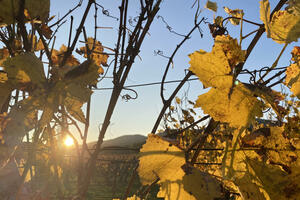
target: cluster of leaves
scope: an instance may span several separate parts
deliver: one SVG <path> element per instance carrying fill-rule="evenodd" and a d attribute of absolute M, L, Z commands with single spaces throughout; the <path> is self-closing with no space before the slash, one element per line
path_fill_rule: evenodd
<path fill-rule="evenodd" d="M 55 181 L 62 178 L 62 166 L 67 166 L 60 162 L 55 152 L 60 148 L 55 142 L 63 140 L 66 134 L 71 134 L 67 131 L 69 122 L 79 121 L 86 124 L 86 118 L 81 107 L 89 100 L 92 93 L 91 86 L 96 87 L 98 78 L 104 71 L 102 66 L 106 66 L 108 55 L 104 53 L 102 44 L 94 38 L 87 38 L 85 45 L 78 50 L 87 59 L 82 63 L 70 53 L 70 47 L 63 46 L 58 50 L 49 48 L 54 34 L 48 24 L 54 17 L 49 17 L 50 0 L 37 1 L 26 0 L 24 5 L 16 0 L 3 0 L 0 7 L 0 25 L 4 31 L 1 34 L 1 41 L 5 44 L 0 50 L 0 96 L 0 137 L 2 144 L 1 148 L 5 148 L 6 155 L 1 160 L 1 168 L 5 166 L 16 146 L 21 145 L 24 136 L 31 132 L 33 135 L 31 145 L 30 156 L 22 155 L 21 160 L 26 160 L 25 164 L 18 164 L 24 168 L 19 177 L 30 177 L 30 179 L 24 178 L 26 182 L 39 183 L 37 190 L 47 190 L 52 175 L 56 175 Z M 42 61 L 46 57 L 49 60 L 47 68 Z M 46 154 L 39 150 L 39 146 L 45 148 Z M 27 28 L 31 27 L 31 34 L 27 34 Z M 15 94 L 14 102 L 9 101 Z M 29 176 L 29 167 L 31 172 Z M 68 174 L 67 170 L 64 174 Z"/>
<path fill-rule="evenodd" d="M 195 103 L 194 107 L 199 107 L 218 123 L 208 134 L 205 128 L 196 129 L 192 127 L 181 134 L 180 130 L 194 122 L 188 120 L 191 111 L 183 110 L 180 119 L 175 119 L 177 108 L 171 106 L 164 120 L 174 128 L 178 141 L 150 134 L 146 143 L 141 150 L 140 156 L 139 175 L 143 184 L 150 185 L 156 181 L 161 186 L 158 196 L 167 199 L 285 199 L 298 199 L 300 195 L 300 185 L 298 181 L 300 177 L 299 130 L 299 91 L 300 77 L 299 47 L 295 46 L 292 52 L 291 64 L 285 70 L 285 81 L 280 83 L 288 87 L 291 91 L 287 95 L 267 87 L 262 78 L 253 84 L 240 82 L 237 77 L 249 53 L 243 50 L 237 40 L 222 32 L 212 34 L 215 40 L 211 52 L 197 51 L 189 55 L 190 59 L 190 69 L 199 79 L 205 88 L 211 88 L 208 92 L 199 96 Z M 268 37 L 272 38 L 275 42 L 288 44 L 300 38 L 299 1 L 288 1 L 287 9 L 276 11 L 270 18 L 270 6 L 268 0 L 261 0 L 260 5 L 260 17 L 263 22 Z M 229 20 L 234 25 L 242 24 L 244 13 L 241 9 L 234 10 L 224 7 L 225 11 L 230 15 Z M 276 115 L 276 121 L 262 119 L 264 109 L 272 110 Z M 209 0 L 205 7 L 216 12 L 217 4 Z M 214 20 L 218 29 L 223 26 L 223 18 L 219 16 Z M 184 134 L 190 135 L 188 145 L 181 139 Z M 193 143 L 200 141 L 203 142 L 195 149 Z M 180 99 L 176 99 L 176 105 L 180 105 Z"/>

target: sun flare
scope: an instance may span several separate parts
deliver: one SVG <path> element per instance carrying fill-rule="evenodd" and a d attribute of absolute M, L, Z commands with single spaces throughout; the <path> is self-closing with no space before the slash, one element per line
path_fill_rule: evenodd
<path fill-rule="evenodd" d="M 67 146 L 73 146 L 74 144 L 74 140 L 69 136 L 68 135 L 64 141 L 64 144 Z"/>

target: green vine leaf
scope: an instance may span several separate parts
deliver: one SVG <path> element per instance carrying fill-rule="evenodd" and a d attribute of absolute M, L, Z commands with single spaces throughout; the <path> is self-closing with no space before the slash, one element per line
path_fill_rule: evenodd
<path fill-rule="evenodd" d="M 5 71 L 6 72 L 8 77 L 8 81 L 17 87 L 24 87 L 24 85 L 28 84 L 32 86 L 38 86 L 39 88 L 43 88 L 46 81 L 42 62 L 33 54 L 31 53 L 24 53 L 24 54 L 16 56 L 17 57 L 8 58 L 3 62 L 3 66 Z"/>
<path fill-rule="evenodd" d="M 75 98 L 70 97 L 66 97 L 64 101 L 64 105 L 65 105 L 67 110 L 74 118 L 83 123 L 85 123 L 86 122 L 84 114 L 81 108 L 83 104 L 84 103 Z"/>
<path fill-rule="evenodd" d="M 50 6 L 50 0 L 37 0 L 39 1 L 33 0 L 26 0 L 25 3 L 25 7 L 28 11 L 28 13 L 31 19 L 38 19 L 43 21 L 47 20 L 49 16 Z"/>
<path fill-rule="evenodd" d="M 44 21 L 48 19 L 50 7 L 50 0 L 38 0 L 40 1 L 32 0 L 26 0 L 25 3 L 25 11 L 24 13 L 26 17 L 29 20 L 37 19 L 38 20 Z M 17 0 L 1 0 L 0 3 L 0 26 L 5 26 L 11 24 L 16 23 L 16 16 L 18 16 L 19 10 L 19 1 Z"/>

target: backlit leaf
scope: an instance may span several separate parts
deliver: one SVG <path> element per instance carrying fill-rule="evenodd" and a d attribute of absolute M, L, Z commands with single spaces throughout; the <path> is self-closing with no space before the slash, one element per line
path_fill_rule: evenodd
<path fill-rule="evenodd" d="M 219 181 L 209 174 L 200 171 L 195 168 L 192 168 L 191 172 L 186 174 L 183 178 L 182 182 L 185 190 L 190 194 L 192 194 L 195 198 L 196 199 L 201 199 L 205 200 L 216 199 L 221 198 L 223 195 L 222 189 L 223 189 Z M 186 198 L 181 198 L 184 199 Z"/>
<path fill-rule="evenodd" d="M 65 105 L 67 110 L 74 118 L 83 123 L 85 123 L 86 122 L 84 114 L 81 108 L 83 104 L 84 103 L 74 98 L 67 97 L 64 101 L 64 105 Z"/>
<path fill-rule="evenodd" d="M 217 3 L 212 1 L 208 0 L 205 6 L 205 8 L 206 8 L 215 12 L 217 12 Z"/>
<path fill-rule="evenodd" d="M 268 0 L 261 0 L 260 3 L 260 18 L 263 22 L 265 24 L 266 34 L 267 32 L 267 37 L 271 37 L 270 26 L 269 28 L 270 18 L 270 5 Z"/>
<path fill-rule="evenodd" d="M 65 79 L 66 83 L 76 83 L 79 85 L 85 85 L 85 87 L 88 85 L 96 85 L 97 81 L 97 80 L 99 76 L 98 72 L 99 68 L 93 61 L 86 61 L 81 64 L 72 68 L 72 70 L 68 71 L 65 75 Z"/>
<path fill-rule="evenodd" d="M 231 17 L 241 18 L 239 19 L 232 18 L 228 20 L 234 25 L 239 25 L 240 22 L 242 17 L 243 17 L 244 13 L 243 10 L 239 9 L 234 9 L 234 10 L 227 8 L 229 7 L 224 7 L 224 10 L 227 14 L 233 16 Z"/>
<path fill-rule="evenodd" d="M 180 168 L 185 164 L 185 156 L 183 151 L 174 145 L 172 145 L 167 141 L 164 140 L 160 137 L 156 135 L 150 134 L 148 137 L 146 144 L 145 143 L 140 151 L 140 156 L 139 160 L 140 160 L 138 171 L 142 184 L 147 185 L 145 184 L 150 184 L 159 177 L 161 182 L 167 181 L 172 181 L 181 180 L 184 175 L 184 171 Z"/>
<path fill-rule="evenodd" d="M 17 16 L 19 8 L 19 1 L 17 0 L 1 0 L 0 3 L 0 26 L 2 26 L 8 24 L 13 24 L 11 23 L 15 22 L 15 16 Z"/>
<path fill-rule="evenodd" d="M 292 55 L 292 59 L 291 60 L 297 63 L 300 63 L 300 46 L 294 46 L 294 47 L 291 53 Z"/>
<path fill-rule="evenodd" d="M 103 66 L 107 66 L 107 62 L 108 56 L 107 54 L 103 52 L 104 49 L 101 43 L 101 42 L 98 41 L 93 39 L 94 38 L 89 37 L 87 40 L 87 44 L 89 49 L 90 52 L 91 50 L 91 55 L 90 55 L 92 60 L 94 60 L 95 64 L 99 65 L 98 66 L 102 65 Z M 82 46 L 78 52 L 78 53 L 83 54 L 86 59 L 87 57 L 87 50 L 85 45 L 83 48 Z M 94 45 L 94 49 L 93 47 Z"/>
<path fill-rule="evenodd" d="M 229 100 L 228 92 L 219 89 L 211 88 L 209 92 L 201 95 L 197 99 L 195 107 L 201 107 L 204 111 L 204 112 L 208 114 L 218 121 L 230 123 L 230 125 L 235 127 L 246 126 L 250 124 L 254 120 L 256 116 L 262 116 L 262 103 L 253 96 L 253 93 L 242 85 L 238 85 L 234 88 Z"/>
<path fill-rule="evenodd" d="M 299 3 L 291 6 L 286 10 L 282 11 L 283 10 L 276 11 L 273 16 L 271 20 L 270 17 L 270 8 L 269 1 L 267 0 L 263 0 L 261 1 L 260 2 L 260 17 L 263 22 L 264 22 L 267 33 L 267 37 L 271 38 L 278 43 L 290 43 L 294 41 L 297 41 L 300 36 L 300 13 L 295 9 L 293 9 L 293 6 L 295 6 L 299 4 Z"/>
<path fill-rule="evenodd" d="M 54 49 L 53 48 L 51 58 L 54 66 L 60 66 L 64 58 L 64 56 L 67 50 L 67 47 L 64 45 L 63 44 L 60 48 L 60 50 L 58 51 Z M 72 55 L 70 55 L 67 59 L 65 65 L 68 66 L 74 66 L 79 65 L 79 61 Z"/>
<path fill-rule="evenodd" d="M 299 183 L 300 175 L 299 171 L 295 170 L 294 173 L 288 174 L 281 170 L 279 166 L 273 165 L 267 165 L 262 162 L 257 161 L 252 159 L 248 159 L 247 161 L 253 170 L 262 187 L 267 193 L 269 195 L 270 199 L 291 200 L 299 199 L 300 197 L 300 181 Z"/>
<path fill-rule="evenodd" d="M 44 21 L 48 18 L 50 6 L 50 0 L 38 0 L 40 1 L 32 0 L 26 0 L 25 3 L 25 11 L 27 16 L 31 18 L 31 20 L 36 19 L 38 19 Z M 16 0 L 1 0 L 0 3 L 0 26 L 8 25 L 13 23 L 16 22 L 16 16 L 18 16 L 19 9 L 19 5 L 20 1 Z"/>
<path fill-rule="evenodd" d="M 237 40 L 233 39 L 229 36 L 217 36 L 215 39 L 215 44 L 210 54 L 202 50 L 194 52 L 193 54 L 189 55 L 190 59 L 190 70 L 198 77 L 205 87 L 229 88 L 231 87 L 233 78 L 231 74 L 232 70 L 236 65 L 244 60 L 244 53 L 241 49 L 239 45 L 237 44 Z"/>
<path fill-rule="evenodd" d="M 9 58 L 3 63 L 4 70 L 7 72 L 8 78 L 11 82 L 16 84 L 21 83 L 27 83 L 29 82 L 42 88 L 43 88 L 44 84 L 46 81 L 42 62 L 33 54 L 29 53 L 24 53 L 26 54 L 19 55 L 15 57 Z"/>
<path fill-rule="evenodd" d="M 32 19 L 36 18 L 40 20 L 44 21 L 47 19 L 48 19 L 50 7 L 50 0 L 26 0 L 25 3 L 25 7 L 28 11 L 29 14 L 31 18 Z"/>
<path fill-rule="evenodd" d="M 300 98 L 300 66 L 297 64 L 292 64 L 287 68 L 286 73 L 286 79 L 285 84 L 291 87 L 291 92 L 292 90 L 293 94 L 299 98 Z"/>

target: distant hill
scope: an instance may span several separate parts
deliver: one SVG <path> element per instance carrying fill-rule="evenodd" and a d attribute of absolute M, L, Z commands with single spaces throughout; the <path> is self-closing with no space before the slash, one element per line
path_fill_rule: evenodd
<path fill-rule="evenodd" d="M 112 139 L 103 141 L 103 143 L 101 146 L 102 148 L 113 147 L 125 147 L 138 148 L 142 146 L 146 141 L 147 137 L 142 135 L 125 135 Z M 92 142 L 88 143 L 89 148 L 93 148 L 96 143 L 97 142 Z"/>

